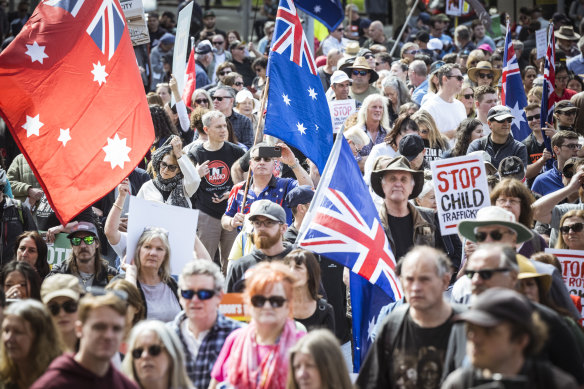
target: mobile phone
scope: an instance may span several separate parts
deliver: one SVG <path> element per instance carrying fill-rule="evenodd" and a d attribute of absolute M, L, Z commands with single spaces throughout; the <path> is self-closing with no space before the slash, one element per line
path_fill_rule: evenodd
<path fill-rule="evenodd" d="M 281 157 L 281 148 L 277 146 L 260 146 L 258 150 L 258 157 L 276 158 Z"/>

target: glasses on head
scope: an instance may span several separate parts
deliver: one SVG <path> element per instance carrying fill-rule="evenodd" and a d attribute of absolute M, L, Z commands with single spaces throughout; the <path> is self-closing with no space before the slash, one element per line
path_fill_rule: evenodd
<path fill-rule="evenodd" d="M 242 82 L 235 82 L 234 85 L 237 86 L 242 86 L 245 84 Z"/>
<path fill-rule="evenodd" d="M 196 103 L 200 105 L 204 104 L 208 104 L 208 100 L 206 99 L 196 99 L 195 102 Z"/>
<path fill-rule="evenodd" d="M 559 228 L 559 229 L 562 233 L 567 234 L 572 230 L 576 233 L 581 232 L 584 228 L 584 224 L 582 223 L 575 223 L 571 225 L 566 225 Z"/>
<path fill-rule="evenodd" d="M 67 313 L 71 314 L 76 312 L 78 308 L 78 304 L 76 301 L 72 300 L 68 300 L 62 304 L 55 303 L 51 303 L 47 304 L 47 307 L 52 315 L 55 316 L 59 315 L 61 308 Z"/>
<path fill-rule="evenodd" d="M 170 164 L 168 164 L 163 161 L 161 161 L 160 164 L 160 170 L 168 169 L 170 172 L 174 172 L 178 169 L 178 165 Z"/>
<path fill-rule="evenodd" d="M 500 120 L 494 119 L 495 122 L 500 123 L 512 123 L 513 119 L 511 118 L 508 118 Z"/>
<path fill-rule="evenodd" d="M 214 96 L 212 97 L 213 101 L 218 100 L 216 101 L 222 102 L 224 98 L 225 99 L 229 99 L 232 97 L 230 96 Z"/>
<path fill-rule="evenodd" d="M 268 157 L 261 157 L 257 156 L 259 157 L 253 157 L 253 159 L 255 162 L 259 162 L 263 160 L 264 162 L 268 163 L 272 161 L 272 158 Z"/>
<path fill-rule="evenodd" d="M 224 41 L 213 41 L 213 44 L 216 45 L 220 45 L 224 44 Z"/>
<path fill-rule="evenodd" d="M 277 221 L 271 220 L 267 220 L 261 221 L 255 220 L 251 222 L 254 228 L 259 228 L 263 226 L 267 228 L 271 228 L 273 226 L 277 224 L 281 224 Z"/>
<path fill-rule="evenodd" d="M 578 143 L 572 143 L 568 144 L 565 144 L 560 147 L 566 147 L 572 150 L 580 150 L 582 147 L 583 146 Z"/>
<path fill-rule="evenodd" d="M 495 76 L 491 73 L 479 73 L 478 76 L 480 79 L 486 79 L 484 78 L 493 79 L 494 77 Z"/>
<path fill-rule="evenodd" d="M 496 203 L 496 205 L 504 205 L 510 203 L 508 204 L 515 205 L 519 205 L 521 204 L 521 200 L 520 199 L 508 198 L 497 198 Z"/>
<path fill-rule="evenodd" d="M 94 244 L 95 240 L 95 237 L 93 236 L 87 236 L 82 238 L 78 237 L 74 237 L 70 239 L 71 244 L 74 246 L 80 246 L 82 241 L 85 242 L 86 245 L 90 245 Z"/>
<path fill-rule="evenodd" d="M 483 280 L 487 280 L 491 279 L 494 274 L 500 272 L 506 272 L 510 270 L 507 268 L 496 268 L 494 269 L 472 270 L 466 270 L 465 273 L 466 276 L 471 279 L 475 276 L 474 275 L 478 273 L 479 277 Z"/>
<path fill-rule="evenodd" d="M 463 81 L 464 79 L 465 78 L 461 75 L 447 75 L 446 77 L 450 79 L 451 78 L 455 78 L 459 81 Z"/>
<path fill-rule="evenodd" d="M 155 226 L 147 226 L 143 229 L 143 233 L 150 232 L 164 234 L 168 239 L 169 233 L 169 231 L 164 228 Z"/>
<path fill-rule="evenodd" d="M 472 94 L 464 94 L 463 97 L 468 100 L 471 99 L 472 99 L 474 98 L 474 94 L 470 93 Z"/>
<path fill-rule="evenodd" d="M 536 114 L 531 116 L 526 116 L 526 118 L 528 122 L 534 120 L 540 120 L 541 116 L 540 114 Z"/>
<path fill-rule="evenodd" d="M 219 73 L 219 75 L 225 76 L 226 75 L 232 72 L 232 70 L 230 69 L 226 70 L 224 70 Z"/>
<path fill-rule="evenodd" d="M 354 75 L 358 75 L 365 76 L 370 72 L 366 70 L 358 70 L 356 69 L 352 71 L 353 76 Z"/>
<path fill-rule="evenodd" d="M 215 296 L 216 292 L 215 290 L 203 289 L 201 289 L 196 291 L 192 290 L 181 290 L 180 292 L 182 297 L 188 300 L 192 300 L 195 295 L 197 296 L 199 300 L 208 300 Z"/>
<path fill-rule="evenodd" d="M 272 308 L 278 308 L 282 307 L 287 300 L 281 296 L 274 296 L 266 297 L 262 295 L 255 295 L 251 297 L 251 305 L 257 308 L 261 308 L 265 306 L 267 300 Z"/>
<path fill-rule="evenodd" d="M 144 350 L 147 350 L 148 355 L 155 357 L 161 354 L 162 350 L 162 346 L 160 345 L 150 345 L 145 349 L 141 347 L 132 350 L 132 355 L 134 359 L 139 359 L 142 357 Z"/>
<path fill-rule="evenodd" d="M 508 231 L 506 231 L 494 230 L 487 233 L 488 232 L 475 232 L 475 238 L 478 243 L 484 242 L 487 238 L 489 236 L 495 241 L 500 241 L 506 233 L 507 234 L 512 233 Z"/>

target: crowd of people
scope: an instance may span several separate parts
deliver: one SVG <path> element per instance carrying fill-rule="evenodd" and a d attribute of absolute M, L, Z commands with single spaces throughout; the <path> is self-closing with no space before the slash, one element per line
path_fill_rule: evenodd
<path fill-rule="evenodd" d="M 584 1 L 572 0 L 565 14 L 552 9 L 521 8 L 509 26 L 528 104 L 522 112 L 501 103 L 504 38 L 472 11 L 456 25 L 442 10 L 419 5 L 400 36 L 401 26 L 393 26 L 394 36 L 386 35 L 385 11 L 372 8 L 365 13 L 353 4 L 346 5 L 345 20 L 314 46 L 318 74 L 328 101 L 353 100 L 356 109 L 335 136 L 345 137 L 368 187 L 396 262 L 395 266 L 405 297 L 382 308 L 368 333 L 373 342 L 357 373 L 340 347 L 351 349 L 351 306 L 349 268 L 297 246 L 297 239 L 321 175 L 309 156 L 276 138 L 264 135 L 261 105 L 278 4 L 275 0 L 264 0 L 254 27 L 255 39 L 248 43 L 237 30 L 221 31 L 214 9 L 186 0 L 173 12 L 146 14 L 151 43 L 134 47 L 156 136 L 143 162 L 117 187 L 65 225 L 60 224 L 42 188 L 3 122 L 0 128 L 0 388 L 309 388 L 468 388 L 480 386 L 518 388 L 584 388 L 584 339 L 581 296 L 564 282 L 565 265 L 545 248 L 584 251 L 584 21 Z M 459 222 L 456 235 L 441 234 L 430 162 L 470 154 L 480 155 L 485 162 L 491 205 L 478 210 L 475 218 Z M 168 231 L 154 223 L 142 230 L 136 244 L 127 234 L 130 196 L 200 212 L 192 255 L 177 275 L 171 273 L 172 246 Z M 184 102 L 172 72 L 177 13 L 190 2 L 194 3 L 190 35 L 195 38 L 196 90 Z M 536 32 L 550 25 L 555 37 L 555 85 L 549 100 L 554 106 L 554 116 L 540 124 L 545 62 L 537 55 Z M 30 17 L 30 3 L 21 0 L 15 13 L 7 13 L 0 4 L 0 34 L 5 48 Z M 219 309 L 225 293 L 242 293 L 247 321 L 235 321 Z M 65 236 L 71 250 L 60 264 L 50 260 L 51 245 Z M 515 139 L 511 124 L 526 120 L 532 133 L 524 139 Z"/>

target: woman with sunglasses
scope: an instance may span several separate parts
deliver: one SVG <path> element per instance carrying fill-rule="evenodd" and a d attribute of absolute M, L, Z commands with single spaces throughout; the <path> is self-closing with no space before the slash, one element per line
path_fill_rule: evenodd
<path fill-rule="evenodd" d="M 263 262 L 255 267 L 246 278 L 246 286 L 244 298 L 249 309 L 251 320 L 248 326 L 234 331 L 226 340 L 211 373 L 212 381 L 209 387 L 214 388 L 220 383 L 229 384 L 236 388 L 281 389 L 285 388 L 288 374 L 288 351 L 306 332 L 299 330 L 292 319 L 292 302 L 294 298 L 294 286 L 296 279 L 285 265 L 275 262 Z"/>
<path fill-rule="evenodd" d="M 584 210 L 570 210 L 562 218 L 560 222 L 559 235 L 558 240 L 556 244 L 556 248 L 561 249 L 580 250 L 584 250 Z"/>
<path fill-rule="evenodd" d="M 428 163 L 442 158 L 443 153 L 450 149 L 450 146 L 447 138 L 439 132 L 435 122 L 431 115 L 425 110 L 419 110 L 410 117 L 418 126 L 420 137 L 423 139 L 426 150 L 425 159 Z"/>
<path fill-rule="evenodd" d="M 8 389 L 27 389 L 43 374 L 54 359 L 61 355 L 63 351 L 57 329 L 47 309 L 38 301 L 28 299 L 10 304 L 4 311 L 4 319 L 2 323 L 2 341 L 0 347 L 0 387 Z"/>
<path fill-rule="evenodd" d="M 33 266 L 26 262 L 11 261 L 5 265 L 0 273 L 0 283 L 1 284 L 7 299 L 31 299 L 40 300 L 40 292 L 41 280 L 39 275 Z"/>
<path fill-rule="evenodd" d="M 185 359 L 180 341 L 174 333 L 164 323 L 154 320 L 148 320 L 139 323 L 134 327 L 130 335 L 127 353 L 122 364 L 122 371 L 142 389 L 152 388 L 165 389 L 189 389 L 194 387 L 186 374 L 185 365 Z"/>
<path fill-rule="evenodd" d="M 236 72 L 232 72 L 228 74 L 227 74 L 224 79 L 224 85 L 233 88 L 236 92 L 236 93 L 240 91 L 244 88 L 244 83 L 242 75 Z"/>
<path fill-rule="evenodd" d="M 212 100 L 209 92 L 203 89 L 196 89 L 193 93 L 191 101 L 191 106 L 195 109 L 199 107 L 203 108 L 208 109 L 212 108 Z"/>
<path fill-rule="evenodd" d="M 467 118 L 473 118 L 476 116 L 475 111 L 475 107 L 474 92 L 472 87 L 469 82 L 464 82 L 461 88 L 460 93 L 455 97 L 464 104 L 466 110 Z"/>
<path fill-rule="evenodd" d="M 15 243 L 15 255 L 16 261 L 24 261 L 35 267 L 41 279 L 44 279 L 50 271 L 50 268 L 47 259 L 47 254 L 48 250 L 45 241 L 37 231 L 26 231 L 18 236 Z"/>

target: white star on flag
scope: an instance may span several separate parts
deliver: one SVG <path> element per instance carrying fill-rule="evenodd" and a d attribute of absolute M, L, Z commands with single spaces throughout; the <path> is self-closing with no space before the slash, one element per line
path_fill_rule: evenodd
<path fill-rule="evenodd" d="M 524 116 L 523 118 L 524 110 L 518 108 L 518 102 L 516 102 L 514 107 L 509 107 L 513 116 L 514 116 L 512 124 L 513 125 L 517 126 L 517 128 L 520 128 L 522 120 L 523 121 L 525 121 Z"/>
<path fill-rule="evenodd" d="M 110 162 L 112 170 L 117 166 L 123 169 L 124 167 L 124 162 L 131 162 L 128 154 L 132 148 L 126 147 L 126 138 L 120 139 L 117 133 L 112 140 L 109 136 L 107 139 L 108 144 L 102 148 L 106 155 L 103 162 Z"/>
<path fill-rule="evenodd" d="M 33 117 L 26 115 L 26 123 L 21 127 L 24 128 L 27 132 L 27 138 L 33 135 L 39 136 L 39 129 L 45 124 L 41 122 L 40 121 L 39 117 L 40 115 L 38 114 L 34 117 Z"/>
<path fill-rule="evenodd" d="M 316 5 L 314 8 L 314 12 L 317 13 L 319 13 L 321 11 L 321 7 L 320 5 Z"/>
<path fill-rule="evenodd" d="M 310 96 L 313 100 L 316 100 L 317 93 L 315 91 L 312 87 L 309 87 L 308 92 Z"/>
<path fill-rule="evenodd" d="M 102 83 L 106 83 L 106 78 L 109 74 L 105 72 L 105 65 L 101 65 L 99 60 L 97 64 L 93 64 L 93 69 L 91 72 L 94 76 L 94 77 L 93 81 L 97 81 L 101 87 Z"/>
<path fill-rule="evenodd" d="M 298 122 L 296 126 L 297 126 L 297 130 L 303 135 L 305 135 L 306 131 L 306 129 L 303 124 Z"/>
<path fill-rule="evenodd" d="M 33 63 L 37 61 L 43 64 L 43 62 L 44 58 L 48 58 L 48 56 L 44 51 L 46 46 L 39 46 L 37 42 L 35 40 L 34 43 L 31 45 L 26 44 L 27 50 L 25 54 L 30 56 Z"/>
<path fill-rule="evenodd" d="M 62 142 L 64 147 L 65 147 L 68 141 L 71 140 L 70 131 L 69 127 L 68 129 L 60 129 L 60 135 L 58 139 L 59 142 Z"/>
<path fill-rule="evenodd" d="M 283 94 L 282 96 L 284 101 L 286 105 L 290 106 L 290 101 L 291 101 L 288 96 L 289 95 Z"/>
<path fill-rule="evenodd" d="M 318 125 L 315 125 L 315 131 L 319 132 L 318 131 L 319 129 Z"/>

